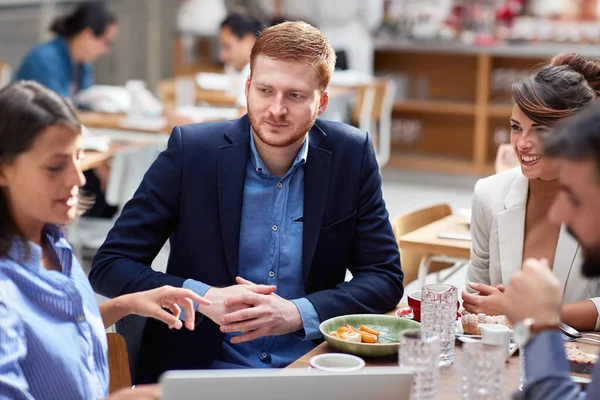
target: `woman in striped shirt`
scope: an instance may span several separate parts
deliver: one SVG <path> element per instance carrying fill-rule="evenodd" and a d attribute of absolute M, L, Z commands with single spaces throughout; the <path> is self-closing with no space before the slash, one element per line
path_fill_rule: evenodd
<path fill-rule="evenodd" d="M 192 331 L 194 327 L 193 303 L 210 304 L 207 300 L 186 289 L 167 287 L 122 296 L 98 306 L 87 278 L 62 235 L 60 226 L 71 222 L 76 215 L 79 189 L 85 182 L 79 163 L 81 127 L 70 104 L 55 93 L 34 82 L 18 82 L 0 91 L 0 399 L 105 399 L 108 395 L 107 343 L 104 329 L 129 313 L 161 319 L 172 328 L 181 329 L 180 305 L 186 313 L 185 326 Z M 158 386 L 147 386 L 116 392 L 110 399 L 140 398 L 145 399 L 160 398 Z"/>

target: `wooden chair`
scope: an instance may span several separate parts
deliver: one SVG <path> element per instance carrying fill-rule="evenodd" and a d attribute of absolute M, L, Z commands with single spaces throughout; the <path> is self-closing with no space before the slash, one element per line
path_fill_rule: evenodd
<path fill-rule="evenodd" d="M 2 88 L 10 83 L 12 78 L 12 69 L 11 69 L 9 64 L 5 62 L 0 60 L 0 88 Z"/>
<path fill-rule="evenodd" d="M 119 333 L 107 333 L 108 349 L 108 361 L 110 380 L 109 393 L 112 393 L 120 389 L 131 387 L 132 383 L 129 365 L 128 354 L 125 340 Z"/>
<path fill-rule="evenodd" d="M 394 234 L 397 242 L 399 245 L 399 237 L 440 219 L 452 214 L 452 210 L 448 204 L 438 204 L 429 207 L 410 212 L 395 218 L 392 223 Z M 418 278 L 422 260 L 428 255 L 412 251 L 401 250 L 401 264 L 404 275 L 404 286 Z M 456 264 L 445 262 L 434 261 L 428 264 L 428 272 L 437 272 L 451 267 Z"/>
<path fill-rule="evenodd" d="M 391 128 L 392 116 L 396 87 L 394 80 L 387 78 L 379 78 L 367 85 L 362 85 L 357 88 L 355 102 L 352 109 L 352 121 L 362 130 L 372 133 L 378 162 L 382 169 L 389 160 L 391 149 Z"/>

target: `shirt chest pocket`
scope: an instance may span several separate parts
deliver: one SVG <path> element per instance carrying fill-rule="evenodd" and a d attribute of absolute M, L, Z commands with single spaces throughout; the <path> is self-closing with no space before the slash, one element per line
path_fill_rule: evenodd
<path fill-rule="evenodd" d="M 291 224 L 293 232 L 296 233 L 302 234 L 303 232 L 303 215 L 297 215 L 291 218 Z"/>

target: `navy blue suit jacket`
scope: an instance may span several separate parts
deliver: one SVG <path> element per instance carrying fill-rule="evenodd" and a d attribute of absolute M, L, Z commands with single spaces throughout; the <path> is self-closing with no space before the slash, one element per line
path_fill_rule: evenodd
<path fill-rule="evenodd" d="M 246 167 L 250 151 L 250 125 L 247 116 L 238 120 L 190 125 L 174 128 L 168 146 L 149 169 L 133 198 L 127 205 L 95 257 L 89 277 L 95 291 L 109 297 L 155 288 L 167 284 L 180 287 L 189 278 L 215 286 L 233 285 L 237 273 L 241 215 Z M 348 125 L 318 119 L 310 133 L 308 157 L 304 166 L 303 273 L 308 300 L 314 305 L 321 321 L 340 315 L 360 313 L 383 313 L 394 308 L 403 295 L 402 274 L 397 246 L 382 197 L 381 180 L 370 136 Z M 223 335 L 211 320 L 204 318 L 194 331 L 171 331 L 163 324 L 150 319 L 145 326 L 137 369 L 137 382 L 152 382 L 168 369 L 196 369 L 208 367 L 220 349 Z M 166 274 L 153 271 L 149 266 L 167 239 L 170 239 L 171 251 Z M 343 282 L 347 267 L 353 273 L 351 282 Z"/>

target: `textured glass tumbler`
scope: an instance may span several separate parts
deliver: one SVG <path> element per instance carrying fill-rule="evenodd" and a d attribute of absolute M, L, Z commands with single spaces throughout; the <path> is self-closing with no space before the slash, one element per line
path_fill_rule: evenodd
<path fill-rule="evenodd" d="M 422 329 L 425 336 L 439 336 L 441 347 L 439 358 L 439 366 L 446 366 L 453 363 L 454 356 L 456 321 L 457 295 L 458 291 L 456 287 L 448 284 L 431 284 L 423 286 L 422 293 L 421 318 Z"/>
<path fill-rule="evenodd" d="M 399 365 L 410 370 L 414 373 L 411 395 L 411 400 L 433 400 L 438 398 L 438 377 L 439 373 L 437 365 L 439 357 L 440 345 L 439 336 L 427 337 L 422 334 L 421 330 L 415 329 L 403 331 L 400 336 L 399 355 Z"/>
<path fill-rule="evenodd" d="M 465 343 L 462 348 L 465 355 L 462 364 L 462 400 L 499 400 L 503 398 L 502 386 L 503 380 L 503 371 L 505 367 L 506 353 L 502 347 L 498 346 L 490 346 L 479 342 L 477 343 Z"/>
<path fill-rule="evenodd" d="M 526 378 L 525 369 L 525 352 L 524 347 L 519 347 L 519 385 L 518 390 L 522 392 L 525 382 Z"/>

